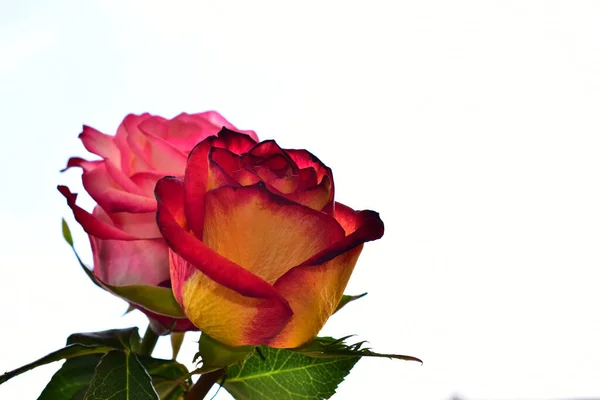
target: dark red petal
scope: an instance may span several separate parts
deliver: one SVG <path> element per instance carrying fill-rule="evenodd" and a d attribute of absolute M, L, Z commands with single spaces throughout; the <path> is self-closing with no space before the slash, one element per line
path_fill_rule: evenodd
<path fill-rule="evenodd" d="M 299 169 L 298 173 L 299 177 L 299 181 L 298 190 L 303 190 L 319 185 L 319 180 L 317 174 L 314 168 L 311 167 L 307 168 Z"/>
<path fill-rule="evenodd" d="M 314 265 L 318 265 L 328 261 L 360 244 L 378 239 L 382 237 L 384 232 L 384 225 L 380 218 L 378 213 L 370 210 L 365 210 L 361 211 L 354 211 L 353 215 L 346 214 L 343 222 L 338 220 L 346 232 L 347 236 L 327 249 L 301 264 L 299 267 Z M 354 230 L 345 230 L 351 227 Z M 340 203 L 335 203 L 337 208 Z M 342 224 L 346 224 L 345 228 Z M 347 209 L 350 208 L 343 206 Z"/>
<path fill-rule="evenodd" d="M 210 190 L 225 185 L 233 185 L 238 186 L 239 184 L 237 180 L 232 176 L 237 172 L 235 171 L 245 170 L 241 163 L 240 156 L 226 149 L 214 147 L 209 150 L 209 176 L 207 190 Z"/>
<path fill-rule="evenodd" d="M 244 155 L 245 165 L 249 168 L 256 166 L 266 167 L 278 176 L 282 176 L 285 174 L 290 174 L 297 175 L 298 171 L 298 167 L 292 158 L 273 140 L 268 140 L 261 142 L 248 151 L 248 154 Z"/>
<path fill-rule="evenodd" d="M 204 218 L 204 196 L 208 189 L 208 175 L 209 165 L 208 154 L 216 139 L 213 137 L 209 137 L 197 145 L 192 151 L 189 156 L 185 172 L 184 203 L 185 207 L 184 211 L 188 225 L 200 240 L 202 237 Z"/>
<path fill-rule="evenodd" d="M 331 179 L 331 170 L 315 156 L 311 153 L 306 150 L 286 149 L 285 151 L 297 165 L 300 169 L 309 168 L 314 168 L 317 173 L 318 177 L 318 181 L 320 182 L 324 175 L 329 175 Z"/>
<path fill-rule="evenodd" d="M 209 153 L 212 147 L 217 147 L 227 149 L 236 154 L 242 154 L 251 148 L 255 145 L 255 141 L 247 135 L 236 132 L 223 128 L 217 137 L 209 137 L 197 145 L 190 153 L 185 171 L 185 211 L 189 227 L 193 230 L 195 234 L 200 240 L 203 231 L 204 209 L 204 195 L 210 189 L 209 182 Z"/>

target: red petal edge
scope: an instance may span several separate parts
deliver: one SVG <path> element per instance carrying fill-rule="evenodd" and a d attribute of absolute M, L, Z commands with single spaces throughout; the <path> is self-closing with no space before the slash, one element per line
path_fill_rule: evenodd
<path fill-rule="evenodd" d="M 67 199 L 67 204 L 72 210 L 76 220 L 83 228 L 87 233 L 100 239 L 111 240 L 136 240 L 140 239 L 123 231 L 100 220 L 80 207 L 76 205 L 77 194 L 71 193 L 68 187 L 59 185 L 57 188 L 62 195 Z"/>

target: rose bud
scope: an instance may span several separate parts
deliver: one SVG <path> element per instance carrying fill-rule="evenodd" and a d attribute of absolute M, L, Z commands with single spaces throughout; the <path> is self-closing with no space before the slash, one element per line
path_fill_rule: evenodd
<path fill-rule="evenodd" d="M 171 282 L 175 297 L 186 315 L 198 328 L 216 340 L 230 346 L 263 345 L 280 348 L 297 347 L 314 338 L 338 305 L 365 242 L 381 238 L 384 228 L 378 214 L 372 211 L 356 211 L 335 201 L 332 171 L 306 150 L 283 150 L 273 141 L 256 142 L 252 137 L 223 128 L 217 137 L 208 137 L 193 149 L 187 162 L 184 178 L 166 177 L 158 181 L 155 192 L 158 203 L 157 223 L 170 248 Z"/>
<path fill-rule="evenodd" d="M 170 120 L 148 114 L 127 116 L 120 125 L 115 136 L 106 135 L 85 125 L 80 137 L 87 150 L 101 157 L 100 160 L 87 161 L 80 158 L 70 158 L 66 169 L 79 166 L 83 171 L 82 179 L 84 188 L 98 204 L 91 214 L 76 205 L 76 195 L 63 185 L 59 187 L 75 217 L 89 236 L 93 254 L 93 273 L 97 279 L 105 284 L 103 288 L 137 285 L 170 287 L 168 248 L 156 224 L 156 203 L 154 192 L 156 181 L 167 175 L 183 177 L 188 154 L 197 143 L 217 133 L 223 126 L 234 127 L 218 113 L 212 111 L 196 114 L 182 114 Z M 152 312 L 139 303 L 131 304 L 148 315 L 155 331 L 165 333 L 166 329 L 183 330 L 196 329 L 186 318 L 175 319 Z M 249 137 L 257 138 L 254 132 L 247 131 Z"/>

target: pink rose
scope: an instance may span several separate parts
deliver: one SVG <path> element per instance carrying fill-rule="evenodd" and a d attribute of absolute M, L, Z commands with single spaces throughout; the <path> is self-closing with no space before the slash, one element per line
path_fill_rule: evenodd
<path fill-rule="evenodd" d="M 194 114 L 181 114 L 170 120 L 148 114 L 127 116 L 120 125 L 115 136 L 106 135 L 86 125 L 79 137 L 87 150 L 101 157 L 100 160 L 89 161 L 76 157 L 70 159 L 66 168 L 81 167 L 83 171 L 82 179 L 84 188 L 98 204 L 91 214 L 76 205 L 76 196 L 65 186 L 59 186 L 59 190 L 65 197 L 77 220 L 89 235 L 94 259 L 94 275 L 107 284 L 114 286 L 143 285 L 170 287 L 169 258 L 168 248 L 156 224 L 156 213 L 157 205 L 154 195 L 154 189 L 157 181 L 166 175 L 184 177 L 188 154 L 197 143 L 218 133 L 222 127 L 236 129 L 216 111 Z M 138 303 L 137 307 L 166 327 L 173 326 L 173 319 L 155 314 L 143 309 Z M 187 319 L 177 319 L 174 329 L 179 330 L 196 329 Z M 243 131 L 256 140 L 256 134 L 251 131 Z"/>

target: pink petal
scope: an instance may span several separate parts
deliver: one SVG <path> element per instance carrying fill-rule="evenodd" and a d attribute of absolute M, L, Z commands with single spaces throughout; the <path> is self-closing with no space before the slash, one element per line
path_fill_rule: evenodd
<path fill-rule="evenodd" d="M 138 238 L 123 231 L 99 219 L 76 205 L 77 194 L 71 193 L 69 189 L 65 186 L 58 186 L 58 190 L 64 195 L 67 200 L 67 203 L 72 210 L 77 221 L 87 233 L 101 239 L 128 240 L 138 240 Z"/>

